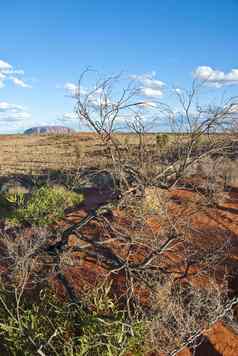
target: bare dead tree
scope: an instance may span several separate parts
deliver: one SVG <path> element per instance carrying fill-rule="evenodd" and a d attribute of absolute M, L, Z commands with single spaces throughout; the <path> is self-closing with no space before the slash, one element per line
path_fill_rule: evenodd
<path fill-rule="evenodd" d="M 234 113 L 234 108 L 237 108 L 238 97 L 234 97 L 230 98 L 219 105 L 201 105 L 199 102 L 199 96 L 200 92 L 204 87 L 207 82 L 201 82 L 193 81 L 191 91 L 181 90 L 175 90 L 178 101 L 180 107 L 176 110 L 167 111 L 167 116 L 171 132 L 175 134 L 175 139 L 173 143 L 172 162 L 155 177 L 155 180 L 166 175 L 167 185 L 171 179 L 171 184 L 176 184 L 177 180 L 184 177 L 189 167 L 202 160 L 209 155 L 222 155 L 229 150 L 231 144 L 230 140 L 225 140 L 225 134 L 232 132 L 234 123 L 236 120 Z"/>
<path fill-rule="evenodd" d="M 91 129 L 97 133 L 110 155 L 113 164 L 114 170 L 118 176 L 120 181 L 127 189 L 129 188 L 127 176 L 130 175 L 138 182 L 143 182 L 143 171 L 142 167 L 145 161 L 145 143 L 143 138 L 146 131 L 142 123 L 142 118 L 144 113 L 144 109 L 149 106 L 148 102 L 140 95 L 140 89 L 133 80 L 127 80 L 126 86 L 121 86 L 122 77 L 118 75 L 97 81 L 92 90 L 85 90 L 83 84 L 89 71 L 87 69 L 81 76 L 78 85 L 78 89 L 74 95 L 77 101 L 75 110 L 80 120 L 86 123 Z M 139 142 L 138 147 L 135 151 L 136 159 L 136 164 L 130 162 L 126 148 L 118 138 L 115 133 L 121 129 L 127 128 L 127 131 L 135 132 Z M 158 106 L 157 111 L 160 111 Z M 163 105 L 161 104 L 161 111 Z"/>
<path fill-rule="evenodd" d="M 110 155 L 115 172 L 122 184 L 128 189 L 130 185 L 128 181 L 128 175 L 139 185 L 156 185 L 167 188 L 176 183 L 187 171 L 193 165 L 209 155 L 221 154 L 229 148 L 230 142 L 225 141 L 221 134 L 229 131 L 234 123 L 234 111 L 237 107 L 237 98 L 231 98 L 220 105 L 199 105 L 199 93 L 207 83 L 194 81 L 190 91 L 176 90 L 175 95 L 178 100 L 178 107 L 175 111 L 170 105 L 157 100 L 151 103 L 142 96 L 140 88 L 133 80 L 128 80 L 126 86 L 122 86 L 121 75 L 112 76 L 102 80 L 98 80 L 91 90 L 85 90 L 84 83 L 90 71 L 86 70 L 81 75 L 74 97 L 77 101 L 75 109 L 79 119 L 84 121 L 90 128 L 97 133 Z M 168 131 L 175 133 L 168 151 L 161 154 L 154 148 L 148 151 L 148 144 L 145 139 L 146 135 L 151 129 L 160 130 L 161 121 L 167 124 Z M 135 133 L 137 144 L 133 145 L 132 156 L 128 156 L 128 151 L 116 134 L 122 127 L 122 121 L 127 128 L 127 132 Z M 154 173 L 148 175 L 145 164 L 149 159 L 154 168 Z M 162 164 L 165 157 L 169 164 Z"/>

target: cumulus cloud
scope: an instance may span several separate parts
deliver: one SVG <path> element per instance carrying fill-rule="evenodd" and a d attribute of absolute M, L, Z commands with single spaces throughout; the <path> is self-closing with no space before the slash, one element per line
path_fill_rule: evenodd
<path fill-rule="evenodd" d="M 1 68 L 0 70 L 0 88 L 3 88 L 4 87 L 4 83 L 6 76 L 1 72 Z"/>
<path fill-rule="evenodd" d="M 65 89 L 69 91 L 73 91 L 77 90 L 78 86 L 74 85 L 76 84 L 70 83 L 66 83 L 64 87 Z"/>
<path fill-rule="evenodd" d="M 233 104 L 230 109 L 230 112 L 234 113 L 238 113 L 238 104 Z"/>
<path fill-rule="evenodd" d="M 0 60 L 0 88 L 2 88 L 5 86 L 5 82 L 7 81 L 11 81 L 14 85 L 19 86 L 25 88 L 31 88 L 31 86 L 24 81 L 24 80 L 20 77 L 24 75 L 24 71 L 21 69 L 14 69 L 12 65 L 2 60 Z"/>
<path fill-rule="evenodd" d="M 31 88 L 31 86 L 23 81 L 23 80 L 16 77 L 10 77 L 10 78 L 14 84 L 14 85 L 19 86 L 25 88 Z"/>
<path fill-rule="evenodd" d="M 105 110 L 111 111 L 112 117 L 117 104 L 117 93 L 109 93 L 110 98 L 104 95 L 105 94 L 103 88 L 99 87 L 100 88 L 93 87 L 90 89 L 83 87 L 83 88 L 72 82 L 67 82 L 62 86 L 56 86 L 59 88 L 64 88 L 66 92 L 70 94 L 70 96 L 74 98 L 80 93 L 83 97 L 85 96 L 87 108 L 90 110 L 90 115 L 94 115 L 96 121 L 98 118 L 99 110 L 105 106 Z M 152 72 L 151 74 L 136 75 L 132 75 L 128 78 L 136 82 L 135 87 L 139 89 L 134 92 L 143 97 L 140 104 L 141 113 L 143 112 L 150 113 L 150 109 L 158 107 L 158 103 L 156 99 L 163 95 L 163 88 L 165 83 L 156 79 L 156 73 Z M 73 125 L 77 123 L 81 128 L 87 124 L 83 120 L 79 120 L 78 115 L 73 112 L 67 112 L 59 116 L 59 121 Z M 125 124 L 133 120 L 134 116 L 130 109 L 126 109 L 118 113 L 114 123 L 117 125 Z M 107 121 L 109 122 L 111 118 L 110 113 L 107 117 Z"/>
<path fill-rule="evenodd" d="M 64 88 L 66 91 L 67 92 L 73 97 L 75 97 L 79 95 L 79 94 L 83 95 L 87 95 L 89 92 L 90 91 L 83 88 L 81 87 L 83 86 L 75 85 L 77 84 L 71 82 L 67 82 L 66 84 L 65 82 Z"/>
<path fill-rule="evenodd" d="M 150 88 L 151 87 L 143 87 L 145 88 L 141 88 L 141 91 L 140 89 L 142 95 L 148 97 L 152 97 L 156 98 L 157 97 L 161 97 L 163 94 L 162 90 Z"/>
<path fill-rule="evenodd" d="M 31 115 L 27 109 L 27 108 L 24 107 L 20 105 L 13 104 L 6 102 L 0 101 L 0 122 L 2 123 L 15 122 L 21 122 L 27 120 L 31 118 Z"/>
<path fill-rule="evenodd" d="M 226 85 L 231 85 L 238 84 L 238 69 L 233 69 L 229 72 L 226 73 L 222 71 L 218 70 L 216 70 L 208 66 L 200 66 L 193 72 L 193 76 L 197 79 L 202 80 L 217 87 L 220 87 Z"/>
<path fill-rule="evenodd" d="M 87 96 L 87 103 L 90 107 L 90 108 L 95 110 L 95 112 L 99 110 L 101 106 L 106 105 L 110 105 L 114 104 L 107 98 L 105 102 L 105 98 L 102 94 L 103 90 L 102 88 L 94 89 L 87 89 L 70 82 L 68 82 L 64 85 L 64 89 L 74 98 L 77 98 L 78 95 Z"/>
<path fill-rule="evenodd" d="M 152 73 L 140 75 L 132 75 L 131 74 L 130 79 L 134 80 L 140 84 L 140 89 L 139 87 L 140 94 L 147 97 L 156 98 L 161 97 L 163 94 L 163 88 L 165 87 L 165 83 L 159 80 L 155 79 L 156 75 L 156 72 L 152 72 Z"/>
<path fill-rule="evenodd" d="M 64 88 L 68 93 L 74 96 L 76 95 L 79 89 L 79 87 L 73 83 L 67 82 L 69 83 L 65 83 Z"/>
<path fill-rule="evenodd" d="M 24 110 L 24 107 L 19 105 L 11 104 L 10 103 L 1 101 L 0 104 L 0 112 L 4 112 L 8 110 L 15 111 L 20 111 Z"/>
<path fill-rule="evenodd" d="M 12 69 L 12 65 L 11 65 L 8 63 L 2 60 L 0 60 L 0 72 L 4 73 L 5 71 L 5 73 L 11 71 Z"/>

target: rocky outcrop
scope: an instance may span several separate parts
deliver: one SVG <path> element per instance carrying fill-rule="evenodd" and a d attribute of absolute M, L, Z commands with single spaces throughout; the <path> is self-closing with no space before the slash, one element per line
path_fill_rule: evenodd
<path fill-rule="evenodd" d="M 68 134 L 76 132 L 74 130 L 67 127 L 61 126 L 38 126 L 26 130 L 26 131 L 23 133 L 28 135 L 39 134 Z"/>

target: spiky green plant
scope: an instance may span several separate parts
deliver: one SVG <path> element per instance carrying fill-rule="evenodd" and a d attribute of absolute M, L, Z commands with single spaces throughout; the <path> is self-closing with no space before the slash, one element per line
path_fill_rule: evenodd
<path fill-rule="evenodd" d="M 78 194 L 74 192 L 68 190 L 63 187 L 59 186 L 52 187 L 46 186 L 42 186 L 42 187 L 34 191 L 28 201 L 27 201 L 22 197 L 9 196 L 7 200 L 17 202 L 17 207 L 8 220 L 11 224 L 15 225 L 27 222 L 32 225 L 41 226 L 51 224 L 55 222 L 64 216 L 64 212 L 66 208 L 72 207 L 76 205 L 81 203 L 84 199 L 82 194 Z"/>

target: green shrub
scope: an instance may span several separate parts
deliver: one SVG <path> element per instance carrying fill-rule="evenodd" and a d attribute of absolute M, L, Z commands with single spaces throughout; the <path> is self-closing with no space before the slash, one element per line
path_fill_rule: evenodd
<path fill-rule="evenodd" d="M 143 327 L 142 323 L 131 323 L 126 320 L 126 313 L 118 309 L 114 302 L 108 296 L 104 294 L 99 297 L 94 295 L 89 298 L 88 302 L 91 302 L 90 310 L 86 312 L 83 306 L 79 304 L 74 304 L 62 303 L 53 293 L 50 289 L 42 290 L 37 304 L 32 304 L 22 295 L 20 306 L 15 298 L 14 292 L 11 294 L 2 289 L 0 292 L 0 344 L 6 353 L 15 356 L 27 356 L 41 354 L 37 351 L 40 349 L 43 355 L 81 356 L 85 355 L 106 356 L 121 356 L 126 354 L 126 352 L 132 352 L 133 355 L 144 355 L 140 350 L 140 346 L 143 342 Z M 106 297 L 102 304 L 101 304 L 98 298 L 102 299 Z"/>
<path fill-rule="evenodd" d="M 27 202 L 22 198 L 24 197 L 12 196 L 8 197 L 8 200 L 14 202 L 18 204 L 17 208 L 12 215 L 8 220 L 11 224 L 15 225 L 27 222 L 33 225 L 41 226 L 53 223 L 64 216 L 64 209 L 77 205 L 83 201 L 83 196 L 84 195 L 69 191 L 64 188 L 60 186 L 52 187 L 47 186 L 43 186 L 37 190 L 33 192 L 31 196 Z"/>

